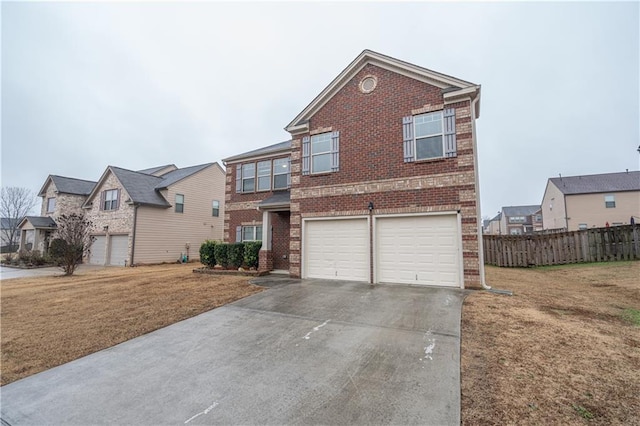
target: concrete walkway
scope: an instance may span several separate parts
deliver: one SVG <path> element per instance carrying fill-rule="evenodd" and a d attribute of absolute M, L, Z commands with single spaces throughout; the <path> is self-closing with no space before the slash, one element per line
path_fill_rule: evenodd
<path fill-rule="evenodd" d="M 8 425 L 63 424 L 67 425 L 110 424 L 158 425 L 163 424 L 394 424 L 451 425 L 460 423 L 460 385 L 459 366 L 461 305 L 465 293 L 460 290 L 398 286 L 373 286 L 359 283 L 317 281 L 271 282 L 269 290 L 53 369 L 5 386 L 1 390 L 1 419 Z"/>

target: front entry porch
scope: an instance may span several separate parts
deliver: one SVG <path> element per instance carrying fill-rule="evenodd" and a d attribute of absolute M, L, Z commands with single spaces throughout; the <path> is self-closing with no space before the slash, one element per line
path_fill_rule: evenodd
<path fill-rule="evenodd" d="M 270 272 L 276 270 L 279 272 L 289 272 L 289 252 L 290 228 L 289 191 L 278 193 L 260 203 L 259 208 L 263 212 L 262 229 L 262 247 L 259 254 L 259 272 Z"/>

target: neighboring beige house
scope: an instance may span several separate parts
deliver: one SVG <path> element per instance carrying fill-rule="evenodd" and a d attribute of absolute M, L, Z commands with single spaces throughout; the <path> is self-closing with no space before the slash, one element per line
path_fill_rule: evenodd
<path fill-rule="evenodd" d="M 175 262 L 183 257 L 198 258 L 200 245 L 207 239 L 223 240 L 225 172 L 216 162 L 201 165 L 178 169 L 174 166 L 149 169 L 138 172 L 110 166 L 104 172 L 83 206 L 94 227 L 93 240 L 88 263 L 126 266 L 146 263 Z"/>
<path fill-rule="evenodd" d="M 200 244 L 208 239 L 223 240 L 224 212 L 225 172 L 216 162 L 178 169 L 174 164 L 137 171 L 108 166 L 98 182 L 87 181 L 52 175 L 48 177 L 39 194 L 43 198 L 40 216 L 28 216 L 21 223 L 21 249 L 36 249 L 45 254 L 56 227 L 56 220 L 61 214 L 84 213 L 93 224 L 93 241 L 88 260 L 91 264 L 110 265 L 127 265 L 149 263 L 174 262 L 185 256 L 198 259 Z"/>
<path fill-rule="evenodd" d="M 82 213 L 82 206 L 97 182 L 54 175 L 49 175 L 38 194 L 42 199 L 41 216 L 27 216 L 19 223 L 20 235 L 20 250 L 37 250 L 43 253 L 47 252 L 50 239 L 56 228 L 56 220 L 61 214 Z"/>
<path fill-rule="evenodd" d="M 484 233 L 486 234 L 493 235 L 500 235 L 502 230 L 501 221 L 502 214 L 500 211 L 496 216 L 489 220 L 484 229 Z"/>
<path fill-rule="evenodd" d="M 567 230 L 572 231 L 582 229 L 629 224 L 632 217 L 637 224 L 640 219 L 640 171 L 552 178 L 548 180 L 543 199 L 542 205 L 543 229 L 548 230 Z"/>

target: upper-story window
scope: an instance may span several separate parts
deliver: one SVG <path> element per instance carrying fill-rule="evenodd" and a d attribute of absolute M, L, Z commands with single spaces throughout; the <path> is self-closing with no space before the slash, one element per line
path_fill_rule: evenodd
<path fill-rule="evenodd" d="M 220 202 L 217 200 L 213 200 L 212 203 L 212 217 L 219 217 L 220 209 Z"/>
<path fill-rule="evenodd" d="M 175 212 L 178 213 L 183 213 L 184 211 L 184 195 L 182 194 L 176 194 L 175 197 Z"/>
<path fill-rule="evenodd" d="M 271 160 L 267 160 L 265 161 L 261 161 L 257 163 L 257 167 L 258 183 L 257 191 L 267 191 L 271 189 Z"/>
<path fill-rule="evenodd" d="M 511 216 L 513 217 L 509 217 L 509 223 L 525 223 L 526 221 L 526 217 L 524 216 Z"/>
<path fill-rule="evenodd" d="M 279 190 L 289 188 L 291 179 L 290 174 L 290 157 L 280 159 L 259 161 L 256 163 L 247 163 L 236 166 L 236 193 L 251 193 L 259 191 Z"/>
<path fill-rule="evenodd" d="M 48 198 L 47 201 L 47 213 L 51 213 L 55 211 L 56 199 L 57 198 Z"/>
<path fill-rule="evenodd" d="M 102 205 L 102 210 L 117 210 L 119 203 L 119 189 L 113 189 L 111 190 L 106 190 L 102 192 L 102 196 L 103 200 Z"/>
<path fill-rule="evenodd" d="M 304 137 L 302 143 L 302 175 L 325 173 L 330 172 L 335 172 L 339 171 L 339 131 L 329 132 Z"/>
<path fill-rule="evenodd" d="M 419 160 L 425 160 L 452 157 L 457 156 L 457 147 L 455 127 L 455 109 L 449 108 L 442 111 L 438 111 L 405 117 L 403 119 L 404 162 L 413 162 Z"/>
<path fill-rule="evenodd" d="M 605 207 L 608 208 L 616 208 L 615 197 L 614 195 L 605 195 L 604 197 L 605 203 Z"/>
<path fill-rule="evenodd" d="M 284 189 L 290 187 L 291 174 L 290 171 L 290 157 L 273 160 L 273 190 Z"/>

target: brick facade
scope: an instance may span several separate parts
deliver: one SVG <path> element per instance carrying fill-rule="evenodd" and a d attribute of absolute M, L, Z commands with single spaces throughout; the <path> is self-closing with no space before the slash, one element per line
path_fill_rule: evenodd
<path fill-rule="evenodd" d="M 312 217 L 351 216 L 369 215 L 368 206 L 371 201 L 374 206 L 373 215 L 434 212 L 456 212 L 460 214 L 461 222 L 462 255 L 465 287 L 480 287 L 480 274 L 476 172 L 471 105 L 470 99 L 453 103 L 446 100 L 441 88 L 373 64 L 369 62 L 357 72 L 321 106 L 310 115 L 304 133 L 295 132 L 291 144 L 291 166 L 289 268 L 290 276 L 301 277 L 302 220 Z M 457 143 L 457 156 L 424 161 L 404 162 L 402 118 L 408 116 L 448 108 L 455 108 L 455 127 Z M 340 131 L 339 172 L 302 175 L 302 141 L 304 137 L 328 131 Z M 227 211 L 230 215 L 224 223 L 231 232 L 225 236 L 225 241 L 234 241 L 234 227 L 245 222 L 262 221 L 262 213 L 256 209 L 259 201 L 266 198 L 265 194 L 235 194 L 235 171 L 238 164 L 227 166 L 227 184 L 232 194 L 227 193 Z M 372 92 L 364 93 L 359 87 L 365 76 L 374 76 L 378 84 Z"/>

